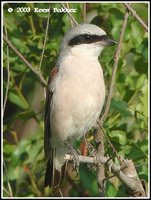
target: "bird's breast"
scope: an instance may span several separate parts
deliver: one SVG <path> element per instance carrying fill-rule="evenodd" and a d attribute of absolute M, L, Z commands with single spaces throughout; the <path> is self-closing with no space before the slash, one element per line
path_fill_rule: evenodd
<path fill-rule="evenodd" d="M 88 62 L 71 62 L 70 60 L 63 63 L 59 70 L 59 74 L 56 80 L 55 84 L 53 102 L 51 113 L 52 128 L 63 141 L 65 137 L 75 135 L 80 136 L 84 134 L 91 128 L 95 125 L 96 121 L 99 117 L 102 108 L 104 103 L 105 93 L 105 89 L 103 75 L 102 70 L 100 64 L 96 61 L 92 60 Z"/>

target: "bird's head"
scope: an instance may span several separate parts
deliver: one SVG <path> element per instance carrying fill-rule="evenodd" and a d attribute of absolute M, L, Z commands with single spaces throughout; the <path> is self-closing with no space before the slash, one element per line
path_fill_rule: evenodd
<path fill-rule="evenodd" d="M 111 46 L 117 44 L 114 40 L 111 39 L 107 36 L 105 31 L 97 26 L 92 24 L 80 24 L 82 25 L 78 25 L 70 29 L 69 32 L 66 33 L 62 41 L 61 45 L 60 54 L 61 52 L 64 54 L 72 52 L 76 52 L 78 55 L 78 53 L 81 55 L 85 54 L 85 55 L 97 57 L 97 59 L 103 49 L 103 48 L 107 46 Z"/>

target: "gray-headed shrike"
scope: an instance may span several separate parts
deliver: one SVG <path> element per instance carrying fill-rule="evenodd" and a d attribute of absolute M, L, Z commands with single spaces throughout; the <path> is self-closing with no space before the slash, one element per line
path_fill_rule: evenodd
<path fill-rule="evenodd" d="M 73 142 L 78 138 L 82 137 L 87 132 L 95 125 L 100 115 L 105 99 L 105 89 L 103 73 L 98 58 L 104 47 L 114 45 L 116 44 L 116 42 L 108 38 L 104 30 L 95 25 L 89 24 L 82 24 L 74 27 L 67 33 L 65 35 L 62 41 L 56 66 L 52 71 L 48 80 L 46 101 L 45 110 L 45 124 L 44 147 L 45 156 L 48 160 L 45 179 L 45 186 L 55 186 L 55 179 L 60 179 L 56 182 L 60 182 L 62 167 L 65 162 L 64 158 L 65 154 L 69 153 L 70 148 L 67 147 L 67 143 L 72 146 Z"/>

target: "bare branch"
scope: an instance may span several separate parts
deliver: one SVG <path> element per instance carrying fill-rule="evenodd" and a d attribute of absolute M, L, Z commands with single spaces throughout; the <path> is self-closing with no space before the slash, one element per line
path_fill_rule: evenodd
<path fill-rule="evenodd" d="M 72 20 L 70 16 L 69 19 L 71 27 L 73 27 L 75 23 L 73 20 L 73 18 Z M 69 3 L 66 3 L 66 6 L 69 10 L 70 6 L 69 8 Z M 63 5 L 65 6 L 64 3 Z"/>
<path fill-rule="evenodd" d="M 72 22 L 73 21 L 75 25 L 78 25 L 78 23 L 75 19 L 71 14 L 70 12 L 66 12 L 68 15 L 71 20 L 72 18 Z M 67 9 L 62 2 L 61 4 L 64 9 Z"/>
<path fill-rule="evenodd" d="M 83 20 L 85 24 L 86 21 L 86 3 L 83 3 Z"/>
<path fill-rule="evenodd" d="M 91 157 L 79 155 L 79 157 L 78 158 L 80 163 L 96 163 L 96 161 L 94 157 Z M 72 160 L 75 158 L 70 154 L 65 154 L 65 155 L 64 159 L 67 161 Z M 106 162 L 106 160 L 103 161 Z"/>
<path fill-rule="evenodd" d="M 122 41 L 123 37 L 127 22 L 128 16 L 130 14 L 126 13 L 124 17 L 123 24 L 121 29 L 119 41 L 117 49 L 115 56 L 114 63 L 111 80 L 108 97 L 107 99 L 107 103 L 106 103 L 104 112 L 98 124 L 99 126 L 97 134 L 95 137 L 95 142 L 99 144 L 97 150 L 98 155 L 100 156 L 104 156 L 104 146 L 103 142 L 104 140 L 103 133 L 103 129 L 100 127 L 103 127 L 103 124 L 106 119 L 109 112 L 110 105 L 111 101 L 112 95 L 115 79 L 117 69 L 118 65 L 118 62 L 120 54 L 122 43 Z M 101 196 L 105 196 L 104 193 L 104 185 L 103 180 L 105 177 L 104 166 L 102 165 L 98 165 L 97 170 L 97 177 L 99 188 L 100 197 Z"/>
<path fill-rule="evenodd" d="M 123 23 L 121 29 L 118 45 L 115 55 L 113 68 L 111 80 L 109 90 L 107 101 L 104 112 L 99 122 L 99 124 L 100 132 L 98 132 L 99 134 L 97 137 L 101 138 L 103 134 L 102 130 L 100 127 L 103 127 L 103 124 L 106 119 L 109 112 L 110 105 L 114 86 L 116 73 L 117 71 L 119 58 L 121 50 L 123 37 L 124 35 L 129 14 L 130 13 L 126 12 L 124 18 Z M 136 178 L 137 172 L 132 174 L 136 174 L 135 175 L 130 177 L 124 174 L 121 169 L 120 167 L 116 166 L 112 160 L 111 158 L 106 164 L 113 174 L 119 178 L 124 184 L 126 186 L 127 190 L 131 196 L 146 196 L 145 192 L 139 179 L 137 175 L 137 180 Z M 103 154 L 101 154 L 102 149 L 101 141 L 100 139 L 100 144 L 98 145 L 101 145 L 100 149 L 98 146 L 98 156 L 103 156 Z M 104 185 L 102 184 L 98 186 L 102 186 L 99 189 Z M 97 176 L 99 175 L 97 172 Z M 128 168 L 129 170 L 129 165 Z M 102 166 L 102 163 L 101 164 Z"/>
<path fill-rule="evenodd" d="M 47 21 L 46 29 L 44 41 L 42 52 L 42 53 L 39 66 L 39 71 L 41 68 L 41 67 L 44 55 L 45 48 L 47 39 L 48 32 L 50 17 L 50 5 L 49 7 L 49 11 Z"/>
<path fill-rule="evenodd" d="M 107 116 L 109 112 L 111 100 L 114 86 L 116 73 L 117 71 L 119 58 L 121 50 L 122 44 L 122 42 L 126 26 L 129 14 L 126 11 L 126 14 L 125 14 L 121 30 L 119 40 L 117 49 L 115 55 L 113 68 L 111 80 L 110 85 L 108 96 L 106 103 L 104 112 L 100 120 L 100 125 L 102 126 L 107 117 Z"/>
<path fill-rule="evenodd" d="M 135 17 L 135 18 L 148 33 L 148 27 L 145 23 L 136 13 L 137 12 L 133 10 L 127 3 L 123 3 L 123 4 L 127 9 L 130 13 L 131 11 L 132 16 Z"/>
<path fill-rule="evenodd" d="M 4 34 L 3 36 L 4 40 L 8 45 L 18 56 L 30 69 L 36 76 L 40 82 L 40 84 L 44 87 L 46 87 L 47 84 L 45 80 L 44 79 L 44 78 L 39 70 L 33 67 L 27 60 L 16 48 L 8 39 Z"/>
<path fill-rule="evenodd" d="M 9 180 L 7 176 L 7 172 L 6 165 L 5 161 L 3 162 L 5 175 L 8 188 L 8 191 L 6 192 L 8 192 L 10 197 L 13 197 L 12 187 L 11 186 Z M 7 191 L 3 188 L 5 192 Z"/>
<path fill-rule="evenodd" d="M 105 197 L 105 184 L 104 186 L 105 172 L 104 165 L 103 163 L 99 163 L 101 164 L 97 165 L 97 180 L 99 188 L 99 196 L 101 197 Z M 101 128 L 100 128 L 96 130 L 98 131 L 94 134 L 95 141 L 97 145 L 96 144 L 97 148 L 97 153 L 100 157 L 104 157 L 104 136 L 103 132 Z"/>
<path fill-rule="evenodd" d="M 104 164 L 108 166 L 109 170 L 117 177 L 118 177 L 120 181 L 124 184 L 127 189 L 127 190 L 131 196 L 140 196 L 145 197 L 146 195 L 141 182 L 138 177 L 133 162 L 130 160 L 126 160 L 122 162 L 126 164 L 125 165 L 124 170 L 122 170 L 123 167 L 118 166 L 114 163 L 112 159 L 110 159 L 107 157 L 102 157 L 98 155 L 97 155 L 93 157 L 83 156 L 79 155 L 79 157 L 78 158 L 80 163 L 93 163 L 96 165 Z M 73 160 L 74 160 L 74 157 L 70 154 L 66 154 L 64 158 L 66 161 Z"/>
<path fill-rule="evenodd" d="M 142 183 L 139 178 L 135 168 L 134 164 L 132 160 L 128 160 L 127 163 L 128 161 L 127 165 L 128 167 L 122 169 L 123 172 L 128 178 L 132 180 L 132 182 L 134 182 L 136 188 L 137 186 L 137 191 L 136 189 L 134 190 L 130 190 L 132 189 L 127 186 L 127 192 L 131 195 L 136 197 L 143 196 L 147 196 L 145 188 L 144 188 Z"/>
<path fill-rule="evenodd" d="M 10 197 L 12 197 L 5 187 L 3 187 L 3 191 Z"/>
<path fill-rule="evenodd" d="M 7 100 L 9 87 L 10 77 L 10 73 L 9 58 L 9 49 L 7 45 L 6 49 L 7 59 L 7 79 L 6 90 L 4 99 L 3 108 L 3 117 L 4 115 L 5 109 Z M 5 24 L 5 18 L 4 20 L 4 29 L 6 37 L 8 37 L 7 34 L 7 30 Z"/>

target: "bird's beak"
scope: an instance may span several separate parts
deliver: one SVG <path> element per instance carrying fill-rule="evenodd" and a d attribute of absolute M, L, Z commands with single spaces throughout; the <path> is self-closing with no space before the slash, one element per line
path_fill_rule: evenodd
<path fill-rule="evenodd" d="M 111 46 L 119 44 L 115 41 L 109 38 L 105 38 L 102 42 L 101 40 L 101 45 L 104 46 Z"/>

